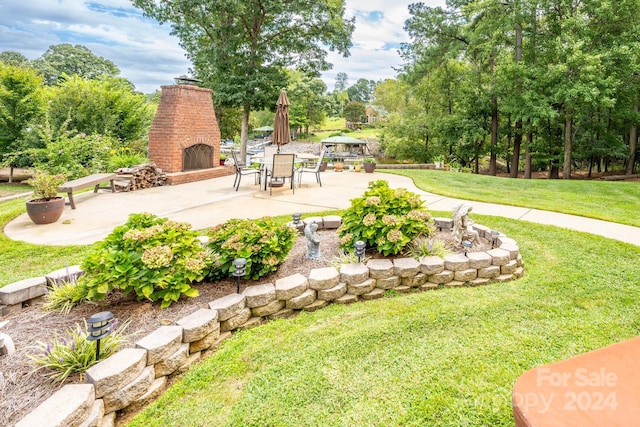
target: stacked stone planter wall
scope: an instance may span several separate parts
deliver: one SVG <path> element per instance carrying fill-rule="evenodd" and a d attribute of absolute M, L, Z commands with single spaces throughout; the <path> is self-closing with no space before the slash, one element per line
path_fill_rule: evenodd
<path fill-rule="evenodd" d="M 113 426 L 117 411 L 136 411 L 156 398 L 164 391 L 168 376 L 185 371 L 194 363 L 200 360 L 204 352 L 213 350 L 235 330 L 250 328 L 270 319 L 290 317 L 301 311 L 315 311 L 331 303 L 344 304 L 381 298 L 388 289 L 403 293 L 413 290 L 432 290 L 449 287 L 486 285 L 491 282 L 504 282 L 522 277 L 524 265 L 516 242 L 501 234 L 496 241 L 497 247 L 488 251 L 438 257 L 383 259 L 371 259 L 366 263 L 342 265 L 339 271 L 333 267 L 313 269 L 308 276 L 296 274 L 268 283 L 248 287 L 240 294 L 232 294 L 216 300 L 172 325 L 161 327 L 135 343 L 135 348 L 124 349 L 89 369 L 85 377 L 86 384 L 66 385 L 19 422 L 15 426 L 78 426 L 82 425 Z M 490 231 L 486 227 L 475 226 L 481 236 Z"/>

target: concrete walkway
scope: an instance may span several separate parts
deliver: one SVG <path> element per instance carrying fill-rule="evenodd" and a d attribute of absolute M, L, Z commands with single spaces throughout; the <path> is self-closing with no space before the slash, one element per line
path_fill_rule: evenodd
<path fill-rule="evenodd" d="M 222 223 L 231 218 L 259 218 L 264 216 L 287 215 L 297 212 L 304 213 L 343 209 L 350 206 L 350 199 L 361 196 L 371 180 L 386 179 L 392 188 L 405 188 L 420 195 L 430 210 L 449 211 L 463 200 L 444 197 L 418 190 L 410 178 L 377 172 L 373 174 L 331 171 L 322 174 L 323 187 L 319 186 L 312 175 L 304 175 L 302 187 L 295 189 L 295 195 L 288 187 L 274 188 L 272 196 L 253 185 L 253 177 L 244 177 L 238 192 L 233 189 L 234 176 L 230 176 L 174 186 L 157 187 L 128 193 L 88 192 L 75 195 L 77 210 L 72 210 L 67 205 L 61 218 L 54 224 L 34 225 L 25 213 L 6 225 L 4 232 L 9 238 L 37 244 L 57 245 L 90 244 L 107 236 L 115 226 L 123 224 L 131 213 L 147 212 L 178 221 L 188 222 L 196 229 L 207 228 Z M 599 235 L 640 246 L 640 228 L 581 217 L 533 209 L 500 205 L 472 201 L 473 213 L 498 216 L 567 228 Z"/>

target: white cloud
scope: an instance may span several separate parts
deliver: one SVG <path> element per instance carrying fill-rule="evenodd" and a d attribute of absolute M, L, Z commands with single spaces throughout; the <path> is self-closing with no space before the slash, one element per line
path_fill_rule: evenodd
<path fill-rule="evenodd" d="M 127 0 L 0 0 L 0 51 L 10 50 L 19 52 L 31 59 L 41 56 L 51 45 L 66 43 L 85 45 L 97 55 L 107 58 L 117 65 L 122 75 L 132 81 L 141 92 L 154 92 L 160 85 L 173 83 L 173 77 L 187 73 L 190 63 L 186 58 L 177 38 L 170 35 L 170 26 L 161 25 L 147 18 Z M 322 75 L 329 89 L 333 89 L 336 73 L 347 72 L 351 85 L 359 78 L 377 80 L 396 76 L 394 68 L 400 65 L 401 59 L 397 53 L 397 45 L 408 40 L 403 28 L 404 22 L 409 16 L 407 7 L 414 1 L 364 0 L 346 0 L 346 11 L 348 16 L 357 16 L 350 58 L 345 58 L 330 52 L 329 59 L 334 65 L 333 69 Z M 425 0 L 426 5 L 445 6 L 445 0 Z"/>

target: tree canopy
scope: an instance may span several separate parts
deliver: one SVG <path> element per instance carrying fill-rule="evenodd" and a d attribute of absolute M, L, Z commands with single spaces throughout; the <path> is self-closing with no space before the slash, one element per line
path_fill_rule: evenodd
<path fill-rule="evenodd" d="M 94 79 L 104 75 L 112 77 L 117 76 L 120 72 L 117 66 L 109 60 L 94 54 L 91 50 L 86 47 L 81 45 L 60 44 L 50 46 L 46 52 L 39 58 L 32 61 L 32 66 L 38 70 L 43 74 L 45 83 L 49 85 L 55 85 L 63 75 L 71 76 L 76 75 L 86 79 Z"/>

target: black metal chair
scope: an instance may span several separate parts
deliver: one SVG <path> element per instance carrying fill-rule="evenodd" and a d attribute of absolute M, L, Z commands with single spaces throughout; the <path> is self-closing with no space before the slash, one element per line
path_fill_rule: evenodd
<path fill-rule="evenodd" d="M 326 148 L 323 148 L 320 154 L 319 158 L 317 162 L 313 168 L 309 168 L 301 167 L 298 171 L 298 182 L 299 188 L 301 185 L 302 173 L 315 173 L 317 182 L 322 186 L 320 175 L 320 170 L 326 150 Z"/>
<path fill-rule="evenodd" d="M 245 175 L 254 175 L 254 183 L 257 184 L 259 183 L 261 171 L 258 169 L 245 167 L 243 163 L 239 161 L 236 152 L 232 150 L 231 152 L 232 154 L 236 174 L 234 182 L 234 186 L 236 191 L 238 191 L 242 176 Z"/>
<path fill-rule="evenodd" d="M 268 183 L 270 187 L 270 196 L 272 193 L 273 183 L 282 179 L 284 183 L 288 177 L 291 182 L 291 188 L 295 194 L 294 178 L 295 170 L 294 172 L 295 154 L 273 154 L 273 161 L 271 168 L 268 172 L 270 179 Z"/>

